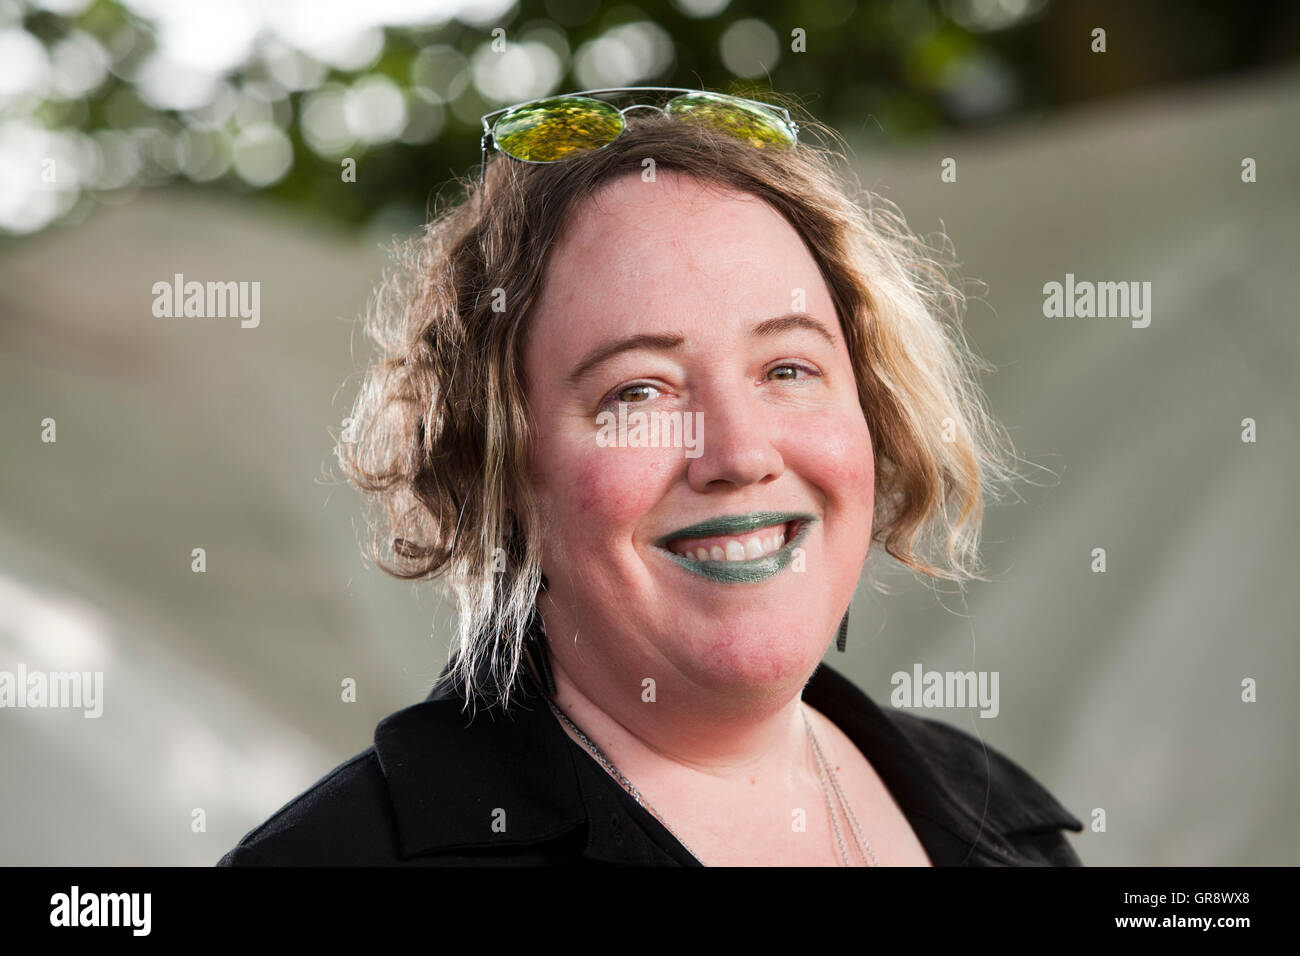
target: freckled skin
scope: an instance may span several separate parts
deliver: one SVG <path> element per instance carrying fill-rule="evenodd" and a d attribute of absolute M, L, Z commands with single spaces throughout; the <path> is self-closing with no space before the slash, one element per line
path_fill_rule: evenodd
<path fill-rule="evenodd" d="M 752 196 L 706 186 L 673 171 L 661 171 L 653 184 L 635 175 L 618 179 L 581 205 L 548 263 L 545 287 L 531 317 L 525 349 L 529 410 L 539 437 L 530 466 L 548 530 L 542 567 L 551 588 L 540 604 L 555 663 L 583 694 L 628 728 L 646 723 L 639 682 L 648 675 L 657 681 L 659 727 L 673 717 L 729 721 L 746 712 L 766 712 L 798 695 L 832 638 L 862 570 L 870 540 L 873 492 L 872 446 L 833 302 L 816 264 L 796 231 L 771 206 Z M 810 513 L 818 518 L 805 542 L 806 572 L 785 571 L 758 583 L 724 584 L 694 576 L 661 554 L 653 543 L 679 528 L 717 516 L 768 510 Z M 652 386 L 628 403 L 628 410 L 703 413 L 702 455 L 688 459 L 681 448 L 609 448 L 594 441 L 601 401 L 634 385 Z M 671 354 L 640 350 L 615 356 L 573 390 L 565 379 L 581 359 L 602 342 L 642 333 L 683 335 L 686 343 Z M 790 313 L 796 289 L 803 289 L 806 311 L 832 332 L 833 344 L 807 329 L 753 337 L 755 323 Z"/>

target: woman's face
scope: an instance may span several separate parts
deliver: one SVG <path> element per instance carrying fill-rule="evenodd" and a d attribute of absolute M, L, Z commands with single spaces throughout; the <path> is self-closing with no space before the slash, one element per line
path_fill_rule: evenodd
<path fill-rule="evenodd" d="M 857 395 L 852 367 L 829 291 L 800 236 L 771 206 L 753 196 L 706 185 L 675 171 L 660 171 L 654 183 L 629 174 L 606 185 L 577 209 L 553 254 L 526 339 L 525 370 L 535 443 L 530 467 L 544 522 L 543 569 L 550 587 L 541 607 L 553 654 L 566 674 L 588 688 L 595 682 L 640 695 L 644 678 L 655 679 L 661 699 L 666 688 L 724 695 L 785 694 L 805 681 L 824 652 L 853 594 L 871 537 L 874 480 L 871 438 Z"/>

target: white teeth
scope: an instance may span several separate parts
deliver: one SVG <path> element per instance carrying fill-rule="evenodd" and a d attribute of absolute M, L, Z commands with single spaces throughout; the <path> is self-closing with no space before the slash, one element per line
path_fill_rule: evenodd
<path fill-rule="evenodd" d="M 728 562 L 752 561 L 771 554 L 781 549 L 786 543 L 785 528 L 781 529 L 764 537 L 753 537 L 745 536 L 744 540 L 733 539 L 709 546 L 698 545 L 692 549 L 690 545 L 681 546 L 675 545 L 671 549 L 684 556 L 701 561 Z"/>

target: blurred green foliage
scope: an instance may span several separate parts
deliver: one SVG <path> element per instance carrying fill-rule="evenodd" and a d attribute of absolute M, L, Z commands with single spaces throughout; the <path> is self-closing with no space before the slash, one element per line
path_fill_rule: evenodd
<path fill-rule="evenodd" d="M 948 129 L 1034 121 L 1073 104 L 1295 58 L 1300 5 L 1278 2 L 1077 3 L 1045 0 L 687 0 L 605 4 L 584 0 L 521 0 L 495 11 L 451 0 L 379 4 L 369 12 L 325 1 L 230 2 L 225 15 L 207 2 L 153 5 L 140 0 L 0 0 L 0 57 L 11 77 L 0 86 L 0 166 L 17 171 L 0 189 L 0 231 L 24 233 L 85 215 L 98 196 L 188 179 L 207 188 L 261 192 L 329 220 L 408 227 L 422 221 L 437 191 L 456 194 L 455 176 L 471 174 L 479 160 L 479 115 L 511 102 L 596 86 L 665 85 L 791 98 L 852 141 L 869 145 L 921 139 Z M 343 161 L 355 160 L 356 182 L 344 182 Z M 1106 30 L 1106 53 L 1094 50 L 1097 27 Z M 227 62 L 194 63 L 230 47 Z M 346 17 L 323 43 L 331 18 Z"/>

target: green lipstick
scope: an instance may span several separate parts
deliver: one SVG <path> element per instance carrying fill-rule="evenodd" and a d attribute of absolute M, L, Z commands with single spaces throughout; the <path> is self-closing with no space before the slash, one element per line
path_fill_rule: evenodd
<path fill-rule="evenodd" d="M 655 545 L 674 562 L 693 574 L 719 583 L 757 583 L 776 576 L 791 564 L 795 550 L 800 547 L 817 519 L 808 514 L 768 512 L 719 517 L 683 528 L 658 540 Z M 736 536 L 764 528 L 790 524 L 794 524 L 782 548 L 757 558 L 742 561 L 704 560 L 679 554 L 668 549 L 670 541 L 688 538 Z"/>

